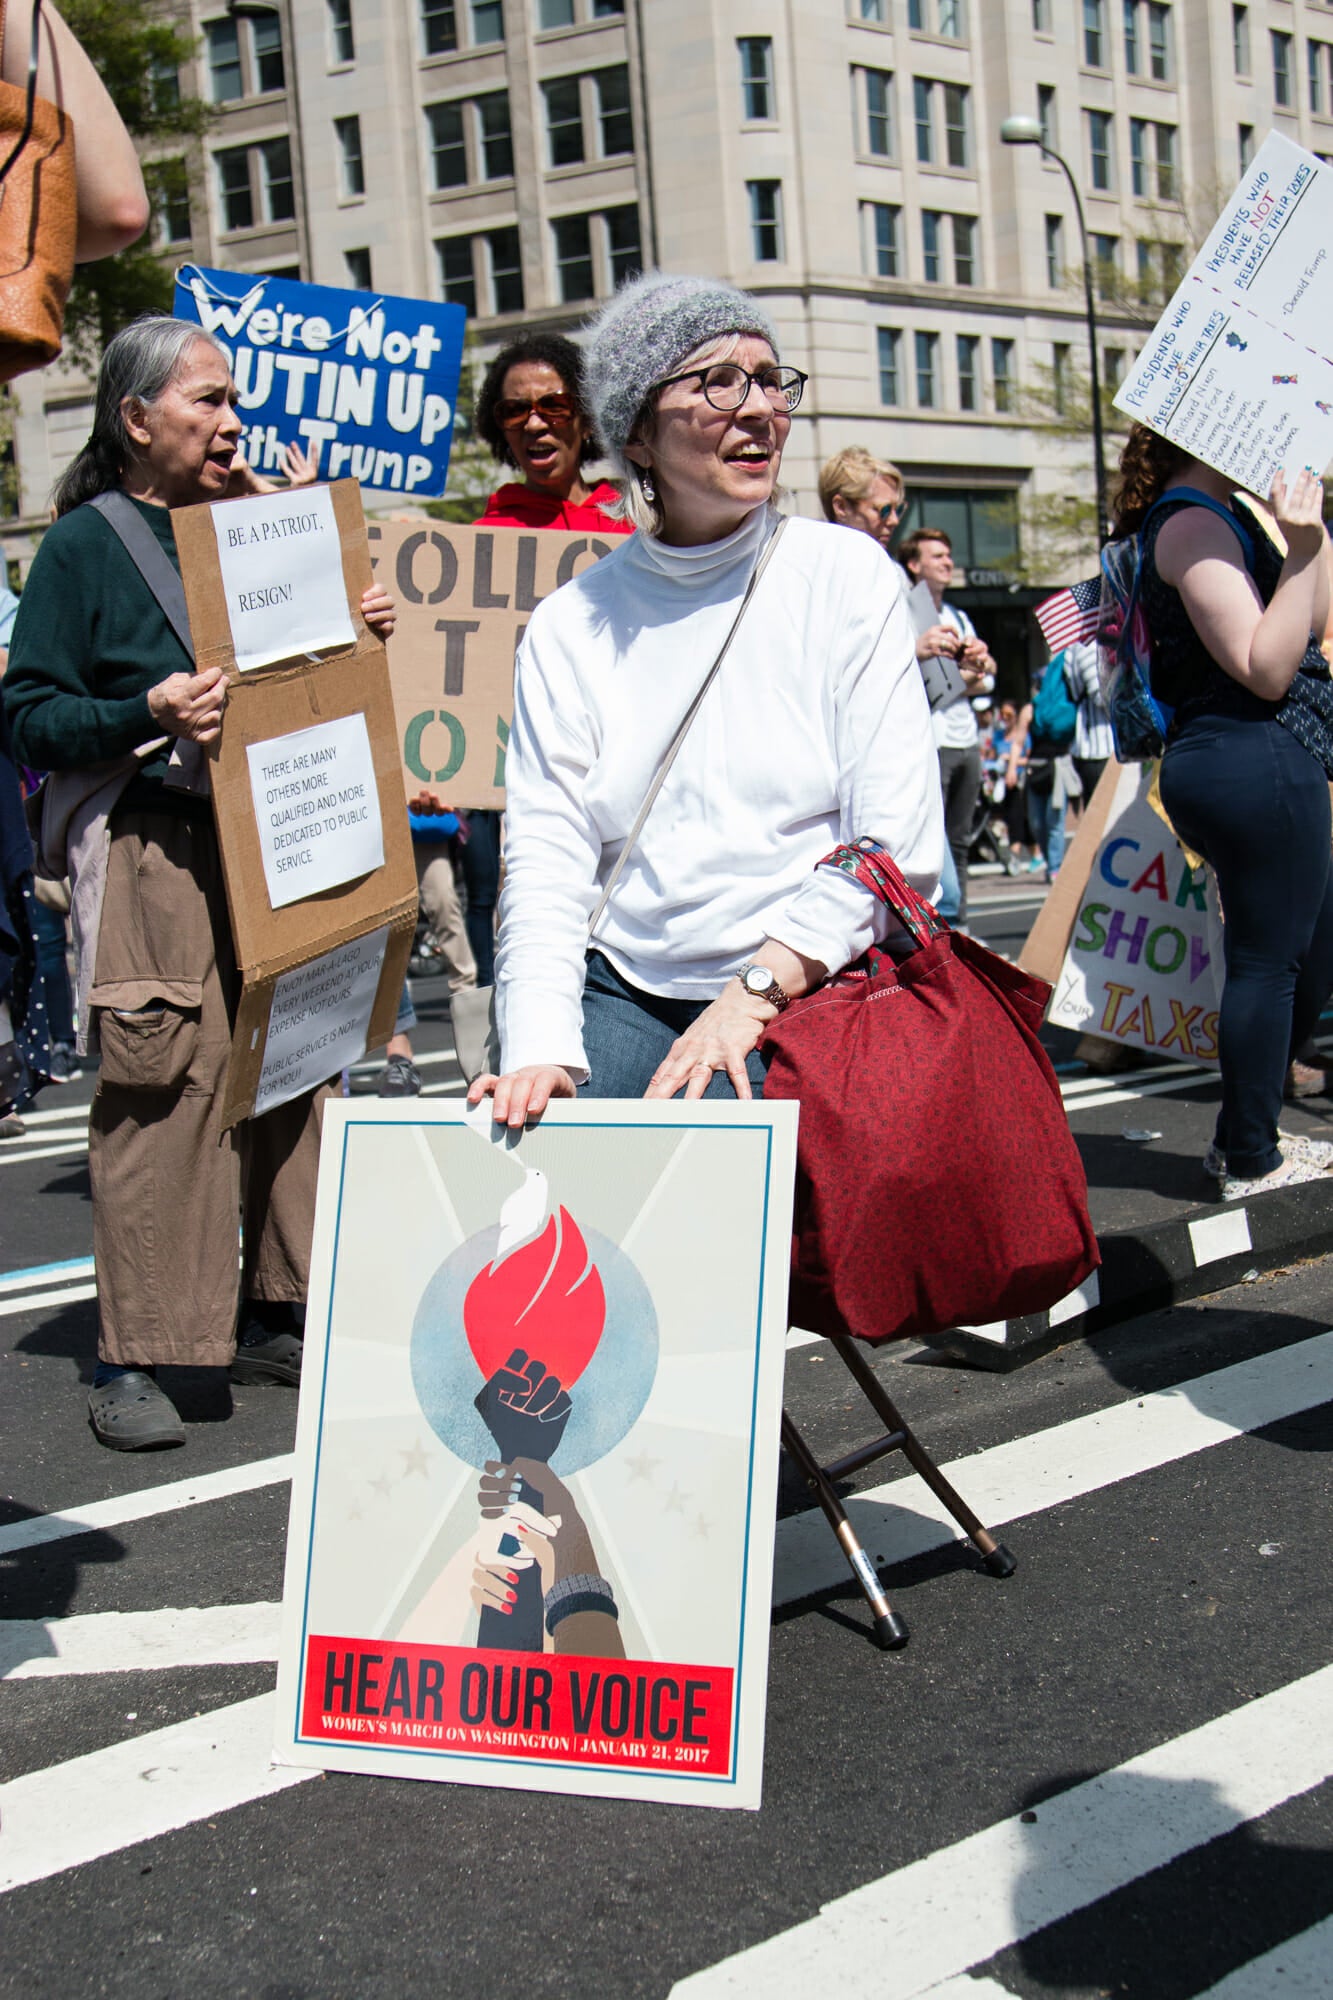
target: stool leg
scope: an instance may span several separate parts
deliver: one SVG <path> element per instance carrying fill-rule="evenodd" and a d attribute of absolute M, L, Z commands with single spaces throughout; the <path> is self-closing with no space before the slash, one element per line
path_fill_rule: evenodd
<path fill-rule="evenodd" d="M 837 1494 L 794 1423 L 783 1411 L 781 1433 L 783 1444 L 814 1493 L 831 1526 L 854 1577 L 865 1596 L 872 1612 L 876 1639 L 882 1650 L 894 1650 L 906 1644 L 909 1634 L 905 1622 L 890 1606 L 876 1571 L 857 1536 Z"/>
<path fill-rule="evenodd" d="M 988 1530 L 937 1467 L 905 1420 L 853 1341 L 845 1335 L 833 1335 L 830 1341 L 871 1405 L 890 1430 L 903 1432 L 902 1450 L 915 1471 L 923 1479 L 973 1541 L 988 1572 L 996 1577 L 1012 1576 L 1017 1566 L 1015 1557 Z"/>

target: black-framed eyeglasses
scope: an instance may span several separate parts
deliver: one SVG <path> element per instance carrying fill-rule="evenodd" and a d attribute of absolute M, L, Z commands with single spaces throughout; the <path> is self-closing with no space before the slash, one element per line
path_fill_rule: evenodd
<path fill-rule="evenodd" d="M 797 409 L 809 376 L 800 370 L 780 365 L 769 365 L 752 372 L 735 363 L 719 362 L 703 368 L 685 372 L 656 383 L 655 388 L 660 390 L 677 382 L 698 381 L 705 398 L 713 408 L 728 413 L 740 409 L 749 397 L 751 386 L 755 385 L 774 407 L 789 413 Z"/>

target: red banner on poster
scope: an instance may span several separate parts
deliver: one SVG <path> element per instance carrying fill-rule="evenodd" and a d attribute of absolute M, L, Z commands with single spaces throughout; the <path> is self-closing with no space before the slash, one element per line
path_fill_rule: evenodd
<path fill-rule="evenodd" d="M 391 1744 L 394 1748 L 548 1761 L 565 1757 L 613 1767 L 673 1769 L 724 1776 L 730 1772 L 734 1673 L 730 1667 L 668 1664 L 406 1644 L 317 1636 L 308 1638 L 302 1706 L 302 1737 L 308 1740 Z"/>

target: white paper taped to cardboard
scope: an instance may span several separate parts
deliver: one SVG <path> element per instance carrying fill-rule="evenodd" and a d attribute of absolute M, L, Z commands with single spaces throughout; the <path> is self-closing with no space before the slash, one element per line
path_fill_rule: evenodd
<path fill-rule="evenodd" d="M 252 795 L 270 901 L 274 910 L 353 880 L 384 865 L 383 830 L 372 753 L 364 715 L 358 713 L 247 746 Z"/>
<path fill-rule="evenodd" d="M 330 488 L 323 486 L 257 496 L 217 506 L 212 511 L 227 613 L 238 671 L 245 672 L 279 661 L 322 653 L 356 643 L 343 576 L 341 542 Z"/>
<path fill-rule="evenodd" d="M 386 926 L 286 973 L 275 981 L 260 1077 L 256 1090 L 253 1116 L 259 1115 L 325 1081 L 364 1053 L 389 934 Z"/>

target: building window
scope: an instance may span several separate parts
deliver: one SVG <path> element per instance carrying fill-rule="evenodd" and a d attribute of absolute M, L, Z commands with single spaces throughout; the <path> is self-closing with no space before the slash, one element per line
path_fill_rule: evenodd
<path fill-rule="evenodd" d="M 580 78 L 567 76 L 542 85 L 545 101 L 549 164 L 553 168 L 582 163 L 585 157 Z"/>
<path fill-rule="evenodd" d="M 941 277 L 939 240 L 942 217 L 937 211 L 924 210 L 922 214 L 923 280 L 928 283 L 938 283 Z"/>
<path fill-rule="evenodd" d="M 1233 65 L 1237 77 L 1248 77 L 1251 72 L 1251 52 L 1248 8 L 1244 5 L 1232 5 Z"/>
<path fill-rule="evenodd" d="M 1057 343 L 1052 347 L 1052 399 L 1054 411 L 1057 416 L 1063 416 L 1067 413 L 1070 391 L 1071 351 L 1069 345 Z"/>
<path fill-rule="evenodd" d="M 482 180 L 508 179 L 513 173 L 513 153 L 508 94 L 502 91 L 488 94 L 475 101 L 479 123 Z"/>
<path fill-rule="evenodd" d="M 457 28 L 455 0 L 421 0 L 421 19 L 424 54 L 429 56 L 456 51 L 459 46 Z"/>
<path fill-rule="evenodd" d="M 887 18 L 887 0 L 859 0 L 859 19 L 866 22 L 885 26 Z"/>
<path fill-rule="evenodd" d="M 1175 200 L 1178 194 L 1176 140 L 1177 134 L 1174 126 L 1159 123 L 1154 126 L 1156 176 L 1156 190 L 1158 198 L 1164 200 Z"/>
<path fill-rule="evenodd" d="M 373 290 L 371 255 L 370 249 L 365 247 L 346 250 L 343 254 L 348 283 L 352 288 L 364 291 Z"/>
<path fill-rule="evenodd" d="M 1242 175 L 1248 170 L 1254 156 L 1255 149 L 1254 126 L 1242 124 L 1237 127 L 1239 170 Z"/>
<path fill-rule="evenodd" d="M 243 147 L 219 151 L 214 155 L 217 177 L 222 231 L 227 232 L 253 228 L 255 219 L 248 153 Z"/>
<path fill-rule="evenodd" d="M 1105 0 L 1083 0 L 1083 57 L 1086 66 L 1099 69 L 1105 67 Z"/>
<path fill-rule="evenodd" d="M 1171 8 L 1157 0 L 1148 0 L 1148 27 L 1149 73 L 1154 81 L 1165 82 L 1170 80 L 1173 67 L 1171 57 Z"/>
<path fill-rule="evenodd" d="M 445 301 L 462 305 L 471 316 L 477 315 L 477 292 L 474 269 L 472 237 L 455 237 L 439 241 L 437 245 L 442 294 Z"/>
<path fill-rule="evenodd" d="M 1140 237 L 1136 239 L 1136 262 L 1137 276 L 1141 286 L 1152 287 L 1154 283 L 1154 272 L 1153 268 L 1155 246 L 1151 239 Z"/>
<path fill-rule="evenodd" d="M 609 158 L 630 154 L 634 151 L 633 127 L 631 115 L 628 68 L 623 65 L 594 72 L 601 158 Z"/>
<path fill-rule="evenodd" d="M 977 223 L 975 218 L 956 214 L 952 219 L 954 258 L 954 281 L 957 286 L 969 287 L 977 284 L 976 255 Z"/>
<path fill-rule="evenodd" d="M 1040 83 L 1037 87 L 1037 112 L 1042 145 L 1053 150 L 1058 150 L 1058 129 L 1055 86 Z"/>
<path fill-rule="evenodd" d="M 594 19 L 624 16 L 624 0 L 592 0 L 591 14 Z"/>
<path fill-rule="evenodd" d="M 1137 118 L 1131 118 L 1129 123 L 1130 137 L 1131 179 L 1132 192 L 1135 197 L 1144 198 L 1147 194 L 1147 121 Z"/>
<path fill-rule="evenodd" d="M 1035 34 L 1047 35 L 1051 34 L 1051 21 L 1050 0 L 1032 0 L 1032 29 Z"/>
<path fill-rule="evenodd" d="M 359 117 L 353 116 L 334 120 L 334 128 L 339 150 L 341 191 L 345 199 L 365 194 L 365 179 Z"/>
<path fill-rule="evenodd" d="M 892 73 L 874 69 L 867 69 L 861 72 L 864 79 L 867 152 L 878 157 L 891 157 L 893 148 L 891 95 Z"/>
<path fill-rule="evenodd" d="M 244 95 L 241 65 L 238 24 L 234 19 L 206 24 L 205 33 L 209 79 L 209 95 L 212 103 L 219 104 L 239 99 Z"/>
<path fill-rule="evenodd" d="M 491 311 L 497 314 L 519 312 L 524 309 L 525 300 L 520 255 L 519 232 L 515 226 L 488 233 L 486 238 L 491 292 Z"/>
<path fill-rule="evenodd" d="M 263 180 L 265 219 L 271 223 L 293 220 L 295 216 L 295 196 L 289 140 L 280 138 L 259 146 Z"/>
<path fill-rule="evenodd" d="M 967 86 L 946 83 L 943 88 L 946 160 L 950 167 L 965 169 L 970 165 L 969 113 L 969 90 Z"/>
<path fill-rule="evenodd" d="M 471 0 L 471 43 L 474 48 L 504 42 L 503 12 L 503 0 Z"/>
<path fill-rule="evenodd" d="M 337 64 L 350 63 L 355 60 L 355 45 L 351 6 L 353 0 L 327 0 L 329 43 L 332 61 Z"/>
<path fill-rule="evenodd" d="M 960 40 L 964 38 L 963 0 L 937 0 L 938 7 L 937 20 L 937 31 L 940 37 L 946 39 Z"/>
<path fill-rule="evenodd" d="M 1103 352 L 1103 363 L 1102 367 L 1103 387 L 1108 390 L 1113 391 L 1119 387 L 1125 372 L 1125 350 L 1117 346 L 1107 346 Z"/>
<path fill-rule="evenodd" d="M 255 89 L 260 93 L 276 92 L 285 88 L 285 70 L 282 44 L 280 16 L 274 11 L 252 19 L 251 26 Z"/>
<path fill-rule="evenodd" d="M 964 412 L 975 412 L 978 408 L 978 388 L 977 369 L 980 341 L 978 337 L 969 335 L 957 335 L 956 348 L 959 406 Z"/>
<path fill-rule="evenodd" d="M 1288 32 L 1270 31 L 1272 55 L 1274 105 L 1279 108 L 1290 108 L 1292 102 L 1291 59 L 1292 36 Z"/>
<path fill-rule="evenodd" d="M 1119 252 L 1119 240 L 1115 235 L 1094 234 L 1091 240 L 1093 253 L 1094 275 L 1098 296 L 1104 300 L 1112 299 L 1115 295 Z"/>
<path fill-rule="evenodd" d="M 1323 74 L 1327 45 L 1310 38 L 1307 42 L 1307 68 L 1309 109 L 1313 114 L 1322 116 L 1324 111 L 1324 91 Z"/>
<path fill-rule="evenodd" d="M 1112 122 L 1110 114 L 1097 110 L 1087 112 L 1090 159 L 1091 187 L 1096 191 L 1110 191 L 1112 184 L 1111 140 Z"/>
<path fill-rule="evenodd" d="M 538 0 L 537 14 L 539 30 L 545 31 L 567 27 L 574 25 L 575 17 L 573 0 Z"/>
<path fill-rule="evenodd" d="M 781 261 L 784 255 L 781 207 L 781 183 L 776 181 L 752 181 L 747 183 L 750 216 L 753 262 Z"/>
<path fill-rule="evenodd" d="M 639 212 L 635 203 L 605 212 L 604 221 L 606 230 L 608 263 L 610 282 L 613 290 L 641 271 L 643 264 Z"/>
<path fill-rule="evenodd" d="M 868 274 L 883 278 L 897 278 L 899 274 L 899 241 L 900 211 L 896 206 L 884 203 L 868 202 L 862 204 L 865 257 Z"/>
<path fill-rule="evenodd" d="M 914 336 L 916 399 L 917 406 L 923 409 L 935 409 L 938 405 L 938 336 L 933 333 L 917 331 Z"/>
<path fill-rule="evenodd" d="M 426 106 L 426 116 L 429 130 L 433 188 L 438 191 L 467 184 L 469 176 L 464 130 L 463 104 L 459 101 Z"/>
<path fill-rule="evenodd" d="M 1131 76 L 1140 74 L 1141 54 L 1139 23 L 1140 0 L 1123 0 L 1123 40 L 1126 72 Z"/>
<path fill-rule="evenodd" d="M 1013 354 L 1014 344 L 1012 340 L 995 338 L 991 342 L 991 363 L 993 400 L 996 414 L 1010 414 L 1013 406 Z"/>
<path fill-rule="evenodd" d="M 573 303 L 590 299 L 595 296 L 591 239 L 591 219 L 587 214 L 555 218 L 552 225 L 558 295 L 562 303 Z"/>
<path fill-rule="evenodd" d="M 901 333 L 897 328 L 879 327 L 877 332 L 879 399 L 883 405 L 896 406 L 901 402 Z"/>
<path fill-rule="evenodd" d="M 770 121 L 774 116 L 772 39 L 766 37 L 745 37 L 738 40 L 741 81 L 743 119 L 748 122 Z"/>
<path fill-rule="evenodd" d="M 1059 289 L 1064 285 L 1063 220 L 1059 215 L 1047 214 L 1045 218 L 1045 247 L 1047 284 L 1050 288 Z"/>
<path fill-rule="evenodd" d="M 153 163 L 145 169 L 145 178 L 149 185 L 156 225 L 156 240 L 164 246 L 188 241 L 192 233 L 188 176 L 185 160 L 173 159 Z"/>
<path fill-rule="evenodd" d="M 180 104 L 180 81 L 178 66 L 171 59 L 153 58 L 149 66 L 149 79 L 151 103 L 155 112 L 170 113 Z"/>
<path fill-rule="evenodd" d="M 925 0 L 907 0 L 908 28 L 913 31 L 922 32 L 925 28 Z"/>
<path fill-rule="evenodd" d="M 913 97 L 916 157 L 919 164 L 933 164 L 934 156 L 932 104 L 932 84 L 923 78 L 913 78 Z"/>

